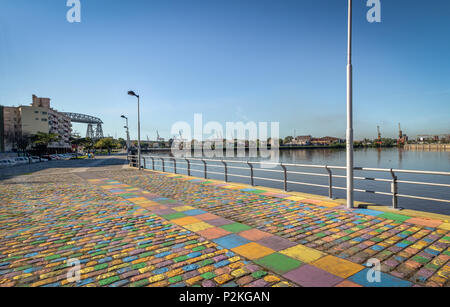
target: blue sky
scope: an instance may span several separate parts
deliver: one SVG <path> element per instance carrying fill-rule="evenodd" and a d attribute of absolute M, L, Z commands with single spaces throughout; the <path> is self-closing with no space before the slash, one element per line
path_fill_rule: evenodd
<path fill-rule="evenodd" d="M 129 115 L 132 137 L 136 137 L 136 101 L 125 93 L 131 88 L 142 96 L 142 137 L 156 138 L 156 128 L 165 137 L 169 137 L 171 125 L 178 121 L 193 122 L 194 113 L 202 113 L 205 121 L 279 121 L 281 135 L 303 134 L 345 136 L 346 72 L 346 0 L 130 0 L 126 1 L 82 0 L 82 23 L 66 22 L 66 0 L 3 0 L 0 12 L 0 105 L 30 104 L 32 94 L 52 98 L 53 106 L 60 111 L 84 113 L 101 117 L 105 123 L 104 130 L 107 135 L 125 137 L 120 114 Z M 450 133 L 450 2 L 446 0 L 382 0 L 382 23 L 372 25 L 366 21 L 366 0 L 354 0 L 354 88 L 355 134 L 357 138 L 376 137 L 376 126 L 380 125 L 385 136 L 397 136 L 398 121 L 408 135 Z M 74 129 L 85 135 L 85 127 L 76 125 Z"/>

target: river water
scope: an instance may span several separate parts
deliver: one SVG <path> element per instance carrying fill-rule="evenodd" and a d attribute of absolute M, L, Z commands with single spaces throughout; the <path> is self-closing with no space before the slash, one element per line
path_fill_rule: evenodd
<path fill-rule="evenodd" d="M 428 151 L 412 151 L 395 148 L 380 149 L 370 148 L 366 149 L 355 149 L 355 167 L 364 167 L 390 169 L 441 171 L 450 172 L 450 152 Z M 341 149 L 302 149 L 298 150 L 280 150 L 280 162 L 301 164 L 316 165 L 345 166 L 346 162 L 346 151 Z M 400 183 L 398 193 L 401 194 L 450 200 L 450 187 L 432 187 L 420 185 Z M 424 200 L 409 199 L 399 197 L 398 202 L 401 208 L 417 210 L 450 215 L 450 203 L 446 203 Z M 450 176 L 406 174 L 398 174 L 398 180 L 429 182 L 433 183 L 450 184 Z M 391 186 L 390 182 L 378 182 L 370 180 L 355 180 L 355 188 L 372 191 L 391 192 Z M 355 192 L 355 200 L 382 205 L 392 205 L 392 196 Z M 289 174 L 288 181 L 328 185 L 328 178 L 299 174 Z M 288 190 L 328 196 L 328 188 L 314 187 L 295 184 L 288 184 Z M 229 180 L 234 182 L 249 183 L 251 179 L 234 176 L 232 174 L 249 176 L 250 172 L 248 169 L 229 169 Z M 224 180 L 223 168 L 221 164 L 208 164 L 208 178 Z M 255 167 L 254 176 L 282 180 L 283 172 L 266 172 Z M 391 179 L 390 173 L 356 171 L 355 176 L 363 177 Z M 277 188 L 283 188 L 283 183 L 264 180 L 255 179 L 255 185 Z M 327 174 L 326 169 L 300 168 L 289 167 L 288 170 L 302 172 Z M 202 177 L 204 169 L 202 165 L 192 165 L 192 175 Z M 333 178 L 333 186 L 342 187 L 346 186 L 345 178 Z M 334 198 L 345 198 L 345 190 L 333 189 Z M 178 172 L 186 174 L 186 165 L 179 161 L 177 166 Z M 166 171 L 174 171 L 172 162 L 166 162 Z M 335 170 L 334 175 L 345 175 L 345 171 Z M 155 159 L 156 169 L 161 169 L 161 163 Z M 232 166 L 246 168 L 246 164 L 237 164 Z M 151 160 L 147 159 L 147 167 L 152 168 Z M 251 161 L 263 161 L 264 159 L 252 158 Z M 280 167 L 273 170 L 281 171 Z M 235 160 L 249 160 L 240 158 Z M 202 162 L 191 162 L 195 164 Z"/>

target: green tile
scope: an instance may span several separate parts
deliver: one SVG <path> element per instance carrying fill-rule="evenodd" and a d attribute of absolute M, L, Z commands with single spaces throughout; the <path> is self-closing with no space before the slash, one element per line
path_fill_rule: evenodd
<path fill-rule="evenodd" d="M 380 215 L 379 214 L 378 218 L 382 218 L 390 220 L 393 220 L 399 222 L 403 222 L 409 219 L 411 219 L 412 218 L 408 216 L 391 213 L 385 213 Z"/>
<path fill-rule="evenodd" d="M 177 276 L 169 278 L 169 283 L 175 283 L 179 282 L 183 280 L 182 276 Z"/>
<path fill-rule="evenodd" d="M 219 227 L 227 231 L 234 233 L 236 233 L 247 230 L 252 229 L 252 227 L 239 223 L 235 223 L 227 225 L 226 225 Z"/>
<path fill-rule="evenodd" d="M 105 286 L 113 283 L 121 279 L 120 278 L 119 276 L 112 276 L 114 277 L 107 278 L 99 281 L 99 285 L 101 286 Z"/>
<path fill-rule="evenodd" d="M 168 220 L 172 220 L 185 217 L 186 216 L 185 214 L 181 212 L 176 212 L 178 213 L 174 213 L 166 215 L 162 215 L 162 217 Z"/>
<path fill-rule="evenodd" d="M 248 191 L 249 193 L 258 194 L 266 193 L 268 191 L 262 190 L 251 190 L 253 191 Z"/>
<path fill-rule="evenodd" d="M 207 280 L 211 279 L 217 276 L 216 275 L 216 274 L 212 272 L 208 272 L 203 274 L 200 276 Z"/>
<path fill-rule="evenodd" d="M 424 257 L 418 256 L 414 256 L 416 257 L 411 258 L 415 261 L 422 264 L 425 264 L 429 262 L 429 259 L 428 259 Z"/>
<path fill-rule="evenodd" d="M 279 253 L 275 253 L 259 259 L 254 262 L 269 269 L 273 271 L 278 274 L 284 274 L 301 266 L 302 262 Z"/>

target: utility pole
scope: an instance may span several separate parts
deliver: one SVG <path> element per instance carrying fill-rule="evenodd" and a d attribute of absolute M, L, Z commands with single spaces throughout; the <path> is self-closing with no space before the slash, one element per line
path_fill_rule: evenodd
<path fill-rule="evenodd" d="M 347 208 L 350 209 L 354 207 L 354 165 L 353 156 L 354 158 L 353 149 L 353 110 L 352 101 L 353 95 L 352 72 L 352 0 L 348 0 L 348 43 L 347 66 L 347 134 L 347 179 Z"/>

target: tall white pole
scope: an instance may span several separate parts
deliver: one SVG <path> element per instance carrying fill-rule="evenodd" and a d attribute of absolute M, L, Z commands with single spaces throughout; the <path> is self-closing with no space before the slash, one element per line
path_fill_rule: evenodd
<path fill-rule="evenodd" d="M 347 143 L 347 208 L 351 209 L 354 205 L 354 178 L 353 147 L 353 113 L 352 100 L 353 96 L 352 91 L 352 0 L 348 0 L 348 43 L 347 76 Z"/>
<path fill-rule="evenodd" d="M 140 126 L 140 98 L 138 95 L 137 99 L 138 97 L 138 169 L 141 170 L 141 149 Z"/>

